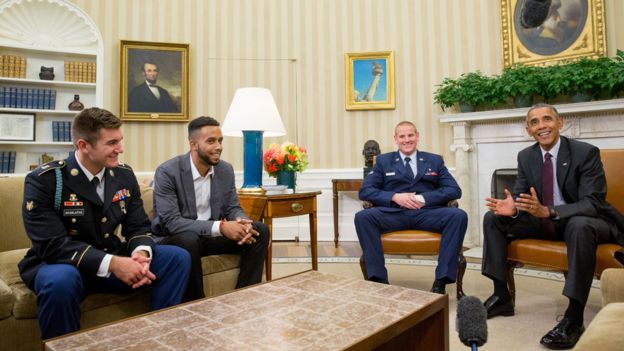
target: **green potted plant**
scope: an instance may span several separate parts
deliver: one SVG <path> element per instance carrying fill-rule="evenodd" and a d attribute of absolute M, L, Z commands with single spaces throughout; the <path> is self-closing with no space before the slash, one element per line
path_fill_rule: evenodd
<path fill-rule="evenodd" d="M 602 60 L 602 67 L 604 72 L 604 76 L 600 81 L 600 86 L 602 90 L 602 96 L 607 99 L 619 96 L 624 90 L 624 51 L 618 49 L 616 55 L 613 59 Z"/>
<path fill-rule="evenodd" d="M 501 101 L 497 89 L 494 78 L 488 77 L 478 71 L 463 74 L 457 79 L 445 78 L 434 94 L 434 102 L 442 107 L 442 109 L 458 104 L 461 112 L 474 112 L 477 105 L 494 105 Z"/>
<path fill-rule="evenodd" d="M 456 80 L 446 77 L 438 87 L 434 93 L 434 103 L 440 106 L 443 111 L 447 108 L 451 107 L 458 103 L 459 103 L 459 86 Z"/>
<path fill-rule="evenodd" d="M 498 80 L 500 92 L 506 97 L 512 97 L 514 107 L 527 107 L 533 105 L 534 95 L 541 93 L 543 88 L 542 73 L 543 67 L 529 66 L 518 64 L 504 69 Z"/>

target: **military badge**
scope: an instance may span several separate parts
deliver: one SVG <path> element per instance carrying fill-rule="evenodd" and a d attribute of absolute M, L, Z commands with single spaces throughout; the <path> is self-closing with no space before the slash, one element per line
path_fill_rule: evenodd
<path fill-rule="evenodd" d="M 73 202 L 77 201 L 77 197 L 76 194 L 70 194 L 69 201 L 73 201 Z"/>
<path fill-rule="evenodd" d="M 34 201 L 27 201 L 26 206 L 26 208 L 29 212 L 30 211 L 34 208 Z"/>
<path fill-rule="evenodd" d="M 123 188 L 125 189 L 118 190 L 113 197 L 112 202 L 117 202 L 131 197 L 130 190 Z"/>

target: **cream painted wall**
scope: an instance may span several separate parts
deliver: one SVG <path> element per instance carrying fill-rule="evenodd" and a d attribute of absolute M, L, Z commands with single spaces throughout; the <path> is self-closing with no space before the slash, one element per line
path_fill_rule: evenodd
<path fill-rule="evenodd" d="M 223 121 L 236 87 L 258 85 L 272 88 L 288 132 L 287 137 L 264 140 L 268 142 L 294 141 L 309 148 L 311 168 L 358 168 L 364 163 L 361 154 L 363 143 L 370 138 L 378 140 L 383 152 L 394 149 L 392 134 L 394 125 L 404 119 L 414 121 L 421 131 L 420 149 L 440 153 L 453 163 L 448 146 L 452 142 L 451 129 L 438 123 L 439 108 L 432 103 L 432 93 L 442 78 L 478 69 L 489 74 L 499 73 L 502 67 L 499 1 L 484 0 L 165 0 L 74 0 L 76 4 L 92 17 L 99 27 L 105 43 L 105 76 L 104 107 L 119 113 L 119 40 L 161 41 L 190 44 L 190 116 L 211 115 Z M 348 112 L 344 109 L 344 52 L 394 50 L 396 62 L 396 110 Z M 162 161 L 187 150 L 185 123 L 152 123 L 126 122 L 125 127 L 125 161 L 139 171 L 151 171 Z M 605 0 L 608 50 L 611 57 L 617 48 L 624 49 L 624 1 Z M 226 137 L 223 158 L 233 163 L 236 169 L 242 169 L 242 139 Z"/>

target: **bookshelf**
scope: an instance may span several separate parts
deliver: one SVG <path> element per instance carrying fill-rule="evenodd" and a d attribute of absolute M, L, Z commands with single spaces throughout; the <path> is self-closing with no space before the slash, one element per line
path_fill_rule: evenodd
<path fill-rule="evenodd" d="M 85 107 L 102 106 L 103 96 L 103 46 L 101 34 L 94 21 L 79 8 L 67 0 L 50 0 L 43 2 L 34 2 L 24 0 L 0 3 L 0 22 L 10 19 L 12 23 L 19 23 L 18 28 L 24 35 L 18 38 L 6 36 L 0 30 L 0 55 L 6 57 L 24 57 L 26 66 L 17 74 L 7 74 L 11 71 L 6 67 L 0 67 L 0 94 L 4 86 L 5 100 L 0 102 L 0 118 L 5 115 L 28 113 L 35 115 L 34 141 L 22 141 L 0 140 L 0 152 L 15 151 L 14 174 L 24 174 L 44 161 L 42 156 L 46 156 L 48 160 L 65 158 L 73 149 L 72 143 L 65 141 L 55 141 L 53 128 L 54 122 L 70 122 L 77 111 L 69 111 L 68 106 L 74 99 L 74 95 L 78 95 Z M 54 68 L 54 80 L 41 80 L 39 76 L 41 66 Z M 6 97 L 9 88 L 13 89 L 22 101 L 16 104 L 17 98 L 11 101 Z M 0 65 L 5 64 L 7 60 L 0 60 Z M 66 23 L 66 26 L 58 26 L 58 23 Z M 16 73 L 18 68 L 10 68 Z M 37 94 L 42 94 L 38 102 Z M 35 97 L 31 99 L 33 92 Z"/>

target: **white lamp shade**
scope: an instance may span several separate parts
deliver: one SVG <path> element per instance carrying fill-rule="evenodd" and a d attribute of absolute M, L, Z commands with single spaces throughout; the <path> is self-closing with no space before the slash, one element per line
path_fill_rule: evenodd
<path fill-rule="evenodd" d="M 263 136 L 281 136 L 287 133 L 270 90 L 258 87 L 246 87 L 237 89 L 222 126 L 223 135 L 243 137 L 242 131 L 264 131 Z"/>

